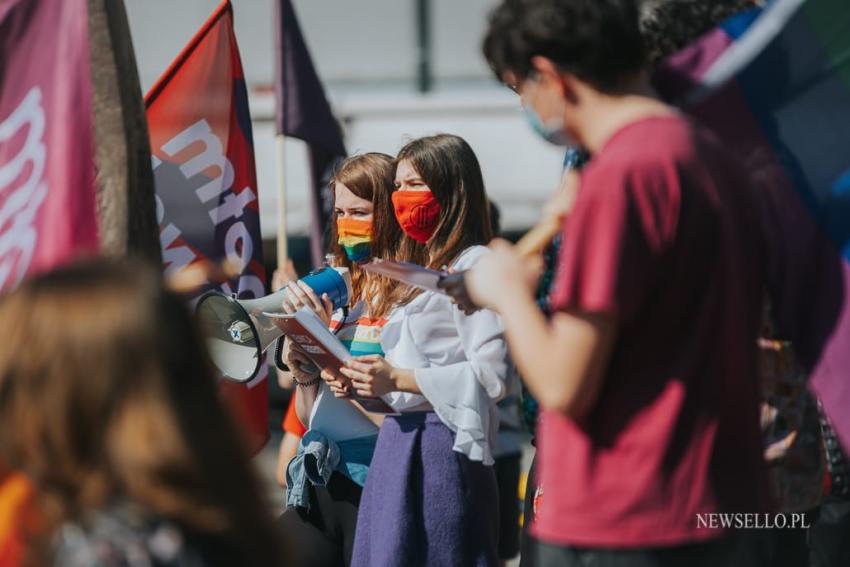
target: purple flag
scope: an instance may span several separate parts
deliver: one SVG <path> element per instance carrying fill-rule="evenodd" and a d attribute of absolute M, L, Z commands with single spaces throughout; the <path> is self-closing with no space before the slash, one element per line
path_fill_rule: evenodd
<path fill-rule="evenodd" d="M 346 153 L 340 127 L 332 112 L 302 35 L 290 0 L 278 0 L 275 4 L 275 44 L 276 60 L 275 71 L 276 125 L 277 133 L 303 140 L 308 144 L 312 179 L 310 240 L 311 244 L 311 254 L 314 265 L 320 265 L 326 248 L 324 242 L 331 213 L 332 197 L 327 185 L 334 166 Z"/>

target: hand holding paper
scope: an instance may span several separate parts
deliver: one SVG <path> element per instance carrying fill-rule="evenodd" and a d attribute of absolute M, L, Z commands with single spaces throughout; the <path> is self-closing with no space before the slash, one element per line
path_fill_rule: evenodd
<path fill-rule="evenodd" d="M 347 398 L 351 397 L 352 393 L 351 381 L 346 377 L 340 373 L 338 369 L 330 368 L 326 368 L 321 371 L 320 375 L 321 379 L 327 383 L 335 397 L 342 398 Z"/>
<path fill-rule="evenodd" d="M 367 355 L 347 360 L 345 366 L 339 371 L 350 380 L 355 392 L 359 395 L 367 397 L 378 397 L 391 392 L 403 389 L 397 379 L 401 374 L 380 355 Z"/>

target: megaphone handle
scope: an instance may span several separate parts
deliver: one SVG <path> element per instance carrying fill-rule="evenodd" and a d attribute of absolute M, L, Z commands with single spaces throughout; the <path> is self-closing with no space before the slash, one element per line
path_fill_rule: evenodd
<path fill-rule="evenodd" d="M 334 331 L 333 329 L 333 334 L 336 335 L 342 330 L 346 323 L 348 319 L 350 311 L 348 305 L 341 308 L 342 312 L 342 319 L 340 323 Z"/>
<path fill-rule="evenodd" d="M 282 359 L 283 349 L 285 336 L 282 336 L 277 339 L 276 346 L 274 350 L 274 362 L 276 367 L 280 370 L 287 372 L 291 371 L 288 366 Z"/>

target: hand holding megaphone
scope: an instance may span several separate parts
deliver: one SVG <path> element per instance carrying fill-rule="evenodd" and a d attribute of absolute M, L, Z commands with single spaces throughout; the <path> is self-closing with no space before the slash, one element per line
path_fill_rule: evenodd
<path fill-rule="evenodd" d="M 325 291 L 320 298 L 312 288 L 302 280 L 291 280 L 280 290 L 285 292 L 281 305 L 282 312 L 289 314 L 293 314 L 304 306 L 315 312 L 326 325 L 330 324 L 331 317 L 335 309 L 334 304 L 329 295 Z"/>
<path fill-rule="evenodd" d="M 297 310 L 296 305 L 303 304 L 315 309 L 321 318 L 323 313 L 329 322 L 330 312 L 347 306 L 352 292 L 350 273 L 347 269 L 326 267 L 316 271 L 274 293 L 258 299 L 240 300 L 220 292 L 211 292 L 203 296 L 197 304 L 196 311 L 213 362 L 223 377 L 240 382 L 250 381 L 259 369 L 263 354 L 269 346 L 283 335 L 274 318 L 263 314 L 287 314 Z"/>

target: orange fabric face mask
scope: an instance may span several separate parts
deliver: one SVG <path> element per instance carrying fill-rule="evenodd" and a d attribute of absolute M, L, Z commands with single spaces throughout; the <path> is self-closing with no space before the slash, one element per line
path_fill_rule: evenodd
<path fill-rule="evenodd" d="M 392 200 L 396 217 L 403 231 L 416 241 L 424 244 L 431 238 L 439 221 L 440 205 L 431 191 L 395 191 L 392 195 Z"/>

